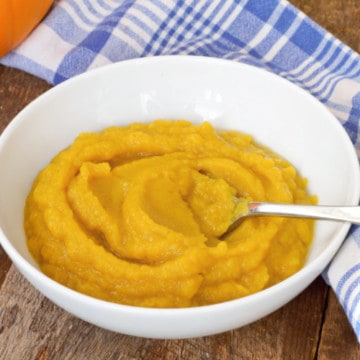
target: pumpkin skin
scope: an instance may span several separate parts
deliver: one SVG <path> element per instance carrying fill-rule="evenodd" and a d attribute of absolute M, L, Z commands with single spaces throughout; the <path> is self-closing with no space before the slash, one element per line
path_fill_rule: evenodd
<path fill-rule="evenodd" d="M 4 55 L 9 51 L 21 43 L 33 29 L 43 18 L 53 3 L 53 0 L 0 0 L 0 57 Z"/>

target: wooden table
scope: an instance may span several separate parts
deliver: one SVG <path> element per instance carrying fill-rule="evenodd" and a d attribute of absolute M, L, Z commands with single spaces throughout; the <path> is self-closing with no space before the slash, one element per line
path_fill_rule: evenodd
<path fill-rule="evenodd" d="M 160 340 L 142 339 L 114 333 L 95 327 L 72 316 L 54 305 L 33 288 L 16 270 L 0 246 L 0 359 L 10 360 L 48 359 L 215 359 L 360 359 L 360 348 L 342 309 L 338 303 L 333 292 L 320 277 L 305 291 L 290 303 L 271 315 L 248 326 L 216 336 L 185 340 Z M 360 52 L 360 0 L 293 0 L 292 3 L 300 8 L 312 18 L 354 49 Z M 25 105 L 50 88 L 50 84 L 20 71 L 0 66 L 0 132 Z"/>

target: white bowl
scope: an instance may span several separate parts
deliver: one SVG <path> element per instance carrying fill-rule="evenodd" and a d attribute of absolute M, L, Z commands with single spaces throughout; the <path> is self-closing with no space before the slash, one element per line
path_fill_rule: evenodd
<path fill-rule="evenodd" d="M 258 293 L 244 298 L 208 306 L 180 309 L 157 309 L 126 306 L 98 300 L 71 290 L 53 281 L 41 272 L 28 251 L 23 228 L 23 214 L 24 200 L 37 173 L 57 153 L 72 142 L 79 133 L 85 131 L 96 131 L 108 126 L 125 124 L 136 121 L 147 122 L 159 118 L 192 120 L 195 124 L 208 119 L 215 127 L 234 129 L 254 135 L 256 140 L 268 146 L 288 159 L 309 181 L 310 191 L 318 195 L 320 204 L 357 205 L 359 198 L 359 170 L 357 157 L 348 136 L 335 118 L 321 103 L 304 91 L 287 81 L 268 72 L 247 65 L 210 58 L 174 56 L 131 60 L 97 69 L 68 81 L 48 91 L 19 113 L 0 137 L 0 208 L 1 244 L 20 272 L 41 292 L 56 304 L 78 317 L 101 327 L 126 334 L 155 338 L 184 338 L 208 335 L 222 332 L 248 324 L 274 311 L 292 299 L 315 279 L 330 261 L 346 236 L 350 224 L 331 222 L 317 222 L 314 244 L 305 267 L 287 280 Z"/>

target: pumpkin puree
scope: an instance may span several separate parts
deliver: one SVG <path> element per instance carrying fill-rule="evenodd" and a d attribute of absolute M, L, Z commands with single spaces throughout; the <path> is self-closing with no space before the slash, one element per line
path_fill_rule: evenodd
<path fill-rule="evenodd" d="M 256 201 L 266 201 L 290 203 L 315 203 L 317 199 L 306 192 L 306 182 L 286 160 L 254 142 L 251 136 L 232 131 L 217 131 L 208 123 L 193 125 L 186 121 L 172 121 L 158 120 L 148 124 L 135 123 L 128 126 L 108 128 L 99 133 L 82 133 L 70 147 L 64 150 L 39 174 L 27 199 L 24 223 L 29 249 L 44 273 L 59 282 L 80 292 L 102 299 L 118 303 L 149 307 L 186 307 L 216 303 L 245 296 L 270 286 L 290 276 L 303 266 L 313 235 L 313 220 L 273 217 L 254 217 L 245 219 L 241 225 L 224 239 L 218 239 L 226 230 L 235 214 L 234 196 Z"/>

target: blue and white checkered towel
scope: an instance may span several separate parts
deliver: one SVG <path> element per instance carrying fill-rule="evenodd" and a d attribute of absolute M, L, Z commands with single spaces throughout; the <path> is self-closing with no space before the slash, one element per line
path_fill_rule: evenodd
<path fill-rule="evenodd" d="M 225 0 L 219 1 L 203 0 L 58 0 L 44 20 L 17 49 L 0 59 L 2 64 L 18 68 L 40 77 L 51 83 L 56 84 L 90 69 L 126 59 L 149 56 L 176 54 L 200 55 L 232 59 L 265 68 L 282 76 L 310 92 L 329 108 L 344 126 L 360 156 L 359 122 L 360 118 L 360 56 L 316 24 L 285 0 Z M 360 227 L 354 226 L 340 251 L 324 274 L 325 278 L 333 288 L 345 310 L 360 342 Z"/>

